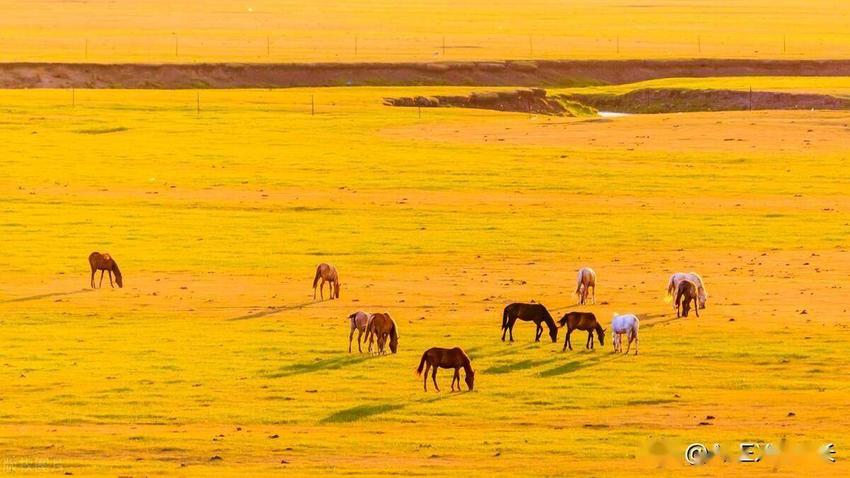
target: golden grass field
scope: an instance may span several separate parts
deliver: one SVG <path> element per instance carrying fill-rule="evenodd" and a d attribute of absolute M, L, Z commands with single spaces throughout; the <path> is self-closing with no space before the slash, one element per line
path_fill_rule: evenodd
<path fill-rule="evenodd" d="M 253 0 L 186 1 L 146 0 L 89 0 L 85 1 L 39 0 L 32 2 L 0 0 L 0 61 L 139 62 L 163 62 L 416 61 L 524 58 L 547 59 L 576 58 L 784 58 L 789 59 L 848 58 L 850 4 L 833 0 L 742 0 L 715 2 L 700 0 L 538 0 L 519 2 L 509 0 L 411 1 L 372 0 L 368 2 L 329 0 L 320 2 Z"/>
<path fill-rule="evenodd" d="M 850 198 L 847 194 L 850 117 L 846 112 L 774 111 L 631 116 L 616 118 L 559 118 L 476 110 L 395 108 L 381 106 L 382 97 L 466 93 L 470 88 L 336 88 L 275 90 L 185 91 L 79 90 L 70 90 L 0 91 L 0 191 L 2 202 L 0 272 L 0 456 L 3 473 L 24 476 L 296 475 L 545 476 L 723 475 L 836 476 L 848 474 L 850 381 L 847 375 Z M 586 306 L 607 324 L 613 312 L 635 312 L 642 320 L 639 356 L 614 356 L 610 344 L 585 352 L 583 334 L 574 335 L 575 351 L 561 353 L 562 342 L 533 344 L 533 324 L 518 323 L 513 344 L 500 342 L 501 309 L 509 302 L 537 300 L 559 314 L 574 308 L 575 270 L 590 264 L 599 274 L 598 305 Z M 713 464 L 693 469 L 681 459 L 686 443 L 721 443 L 729 453 L 738 441 L 778 442 L 784 438 L 795 444 L 837 443 L 839 462 L 827 465 L 810 450 L 801 463 Z M 426 347 L 460 345 L 469 352 L 477 372 L 475 392 L 449 393 L 450 371 L 439 372 L 442 393 L 424 392 L 413 371 Z M 400 325 L 400 352 L 383 358 L 347 352 L 348 315 L 358 309 L 390 312 Z M 678 319 L 662 297 L 670 272 L 700 270 L 711 296 L 701 318 Z M 88 253 L 108 250 L 122 266 L 126 288 L 89 290 Z M 310 288 L 315 265 L 325 260 L 338 266 L 343 284 L 340 300 L 315 302 Z M 828 83 L 798 78 L 800 90 L 847 91 L 841 78 Z M 661 465 L 648 450 L 660 439 L 670 446 Z M 766 89 L 789 83 L 782 79 L 758 79 Z M 732 80 L 705 79 L 707 86 Z"/>

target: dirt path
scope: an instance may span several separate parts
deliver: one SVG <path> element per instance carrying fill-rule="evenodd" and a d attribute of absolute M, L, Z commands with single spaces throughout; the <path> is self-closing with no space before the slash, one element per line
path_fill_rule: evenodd
<path fill-rule="evenodd" d="M 237 88 L 260 87 L 456 85 L 463 86 L 574 86 L 598 84 L 620 84 L 669 77 L 766 76 L 850 76 L 850 60 L 824 60 L 802 61 L 778 60 L 725 60 L 694 59 L 690 60 L 556 61 L 450 62 L 444 63 L 349 63 L 258 64 L 95 64 L 61 63 L 0 63 L 0 88 Z"/>

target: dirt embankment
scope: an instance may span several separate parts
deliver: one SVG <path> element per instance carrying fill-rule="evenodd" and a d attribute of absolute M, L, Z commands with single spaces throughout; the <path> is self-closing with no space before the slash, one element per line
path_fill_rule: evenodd
<path fill-rule="evenodd" d="M 426 96 L 391 98 L 384 98 L 384 104 L 390 106 L 413 107 L 459 107 L 503 111 L 524 112 L 560 116 L 579 116 L 591 114 L 595 114 L 595 110 L 556 96 L 548 96 L 544 89 L 534 88 L 511 91 L 487 92 L 476 92 L 466 96 Z"/>
<path fill-rule="evenodd" d="M 66 63 L 0 63 L 0 88 L 238 88 L 261 87 L 361 86 L 413 86 L 424 85 L 495 86 L 578 86 L 598 84 L 620 84 L 669 77 L 758 76 L 850 76 L 850 60 L 797 61 L 785 60 L 677 60 L 565 61 L 446 62 L 442 63 L 392 63 L 242 64 L 88 64 Z"/>
<path fill-rule="evenodd" d="M 799 109 L 838 110 L 850 109 L 850 99 L 820 94 L 803 94 L 761 91 L 669 89 L 641 89 L 619 95 L 607 94 L 583 94 L 561 95 L 565 99 L 573 101 L 604 111 L 628 113 L 659 113 L 713 111 L 759 110 L 795 110 Z"/>
<path fill-rule="evenodd" d="M 383 103 L 389 106 L 414 107 L 457 107 L 519 112 L 560 116 L 586 116 L 601 111 L 641 114 L 710 111 L 761 110 L 793 110 L 800 109 L 841 110 L 850 109 L 850 99 L 818 94 L 797 94 L 776 92 L 724 90 L 656 89 L 641 89 L 619 95 L 611 94 L 592 94 L 548 95 L 544 89 L 534 88 L 525 90 L 490 92 L 475 92 L 467 96 L 426 96 L 385 98 Z"/>

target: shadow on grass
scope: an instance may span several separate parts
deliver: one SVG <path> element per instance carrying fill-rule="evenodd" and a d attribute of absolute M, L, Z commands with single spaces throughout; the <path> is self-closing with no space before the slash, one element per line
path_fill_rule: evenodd
<path fill-rule="evenodd" d="M 291 310 L 298 310 L 318 302 L 316 300 L 304 303 L 286 306 L 271 307 L 269 309 L 254 313 L 240 316 L 228 319 L 230 321 L 248 320 L 265 317 Z"/>
<path fill-rule="evenodd" d="M 604 354 L 606 355 L 592 357 L 585 360 L 574 360 L 563 364 L 551 369 L 546 370 L 540 373 L 539 376 L 545 378 L 573 373 L 579 370 L 615 360 L 623 354 Z M 588 354 L 593 352 L 584 352 Z"/>
<path fill-rule="evenodd" d="M 361 405 L 339 411 L 332 414 L 323 419 L 318 423 L 342 423 L 359 421 L 366 418 L 401 409 L 406 406 L 403 404 L 398 404 L 382 403 L 384 404 L 366 405 Z"/>
<path fill-rule="evenodd" d="M 54 297 L 73 295 L 83 293 L 92 292 L 94 289 L 86 288 L 81 289 L 67 292 L 59 292 L 49 293 L 6 300 L 1 303 L 11 303 L 28 301 Z"/>
<path fill-rule="evenodd" d="M 378 357 L 377 355 L 346 355 L 332 358 L 296 363 L 281 367 L 278 371 L 266 375 L 267 378 L 279 378 L 315 372 L 321 370 L 336 370 L 360 363 Z"/>
<path fill-rule="evenodd" d="M 504 365 L 494 366 L 484 370 L 483 372 L 487 374 L 502 374 L 520 370 L 524 370 L 551 363 L 558 359 L 548 359 L 546 360 L 541 360 L 537 361 L 531 360 L 524 360 Z"/>
<path fill-rule="evenodd" d="M 361 405 L 341 410 L 331 414 L 319 421 L 320 424 L 329 423 L 345 423 L 354 422 L 386 413 L 402 409 L 411 405 L 420 404 L 425 404 L 443 400 L 462 394 L 460 393 L 453 393 L 444 395 L 442 394 L 428 398 L 419 399 L 406 403 L 385 403 Z"/>

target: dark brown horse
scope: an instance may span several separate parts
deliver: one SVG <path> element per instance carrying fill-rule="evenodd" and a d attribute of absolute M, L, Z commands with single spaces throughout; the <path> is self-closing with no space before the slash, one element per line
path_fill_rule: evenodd
<path fill-rule="evenodd" d="M 572 351 L 570 337 L 573 330 L 582 330 L 588 332 L 588 339 L 586 345 L 586 349 L 593 349 L 594 345 L 593 335 L 593 331 L 596 331 L 600 345 L 604 345 L 605 330 L 598 322 L 594 314 L 589 312 L 567 312 L 559 321 L 560 327 L 567 326 L 567 332 L 564 346 L 562 352 L 568 348 Z"/>
<path fill-rule="evenodd" d="M 377 339 L 378 354 L 384 354 L 387 338 L 389 338 L 389 347 L 392 353 L 397 353 L 398 347 L 398 328 L 395 322 L 388 313 L 376 313 L 371 315 L 366 326 L 366 338 L 363 339 L 368 341 L 368 351 L 371 353 L 373 341 Z"/>
<path fill-rule="evenodd" d="M 531 321 L 535 323 L 537 327 L 535 338 L 536 342 L 540 340 L 543 332 L 542 324 L 544 323 L 548 326 L 550 335 L 552 342 L 557 342 L 558 327 L 546 307 L 538 303 L 512 303 L 505 307 L 503 312 L 502 331 L 503 329 L 502 341 L 504 341 L 506 333 L 509 333 L 511 342 L 513 342 L 512 330 L 516 320 Z"/>
<path fill-rule="evenodd" d="M 465 371 L 465 381 L 470 391 L 473 390 L 475 373 L 471 366 L 470 360 L 466 353 L 459 347 L 449 349 L 436 347 L 433 347 L 424 352 L 419 365 L 416 371 L 417 375 L 422 375 L 424 369 L 423 387 L 427 392 L 427 377 L 430 369 L 433 368 L 432 373 L 432 379 L 436 390 L 440 391 L 436 381 L 437 368 L 454 369 L 454 374 L 451 386 L 453 391 L 455 391 L 455 383 L 457 383 L 457 391 L 461 390 L 459 370 L 462 367 Z"/>
<path fill-rule="evenodd" d="M 320 263 L 317 267 L 313 283 L 314 299 L 316 298 L 316 293 L 317 285 L 321 278 L 321 284 L 319 287 L 320 296 L 323 301 L 323 291 L 325 283 L 328 283 L 330 298 L 339 298 L 340 284 L 337 271 L 335 267 L 326 263 Z"/>
<path fill-rule="evenodd" d="M 121 272 L 117 264 L 111 256 L 107 253 L 92 252 L 89 257 L 89 261 L 91 268 L 91 287 L 95 289 L 95 274 L 97 270 L 101 271 L 100 281 L 99 286 L 102 286 L 104 272 L 109 272 L 110 286 L 114 287 L 112 276 L 115 275 L 115 281 L 120 289 L 123 287 L 123 280 Z"/>
<path fill-rule="evenodd" d="M 682 316 L 687 317 L 689 313 L 691 300 L 694 302 L 694 309 L 697 317 L 699 317 L 699 296 L 698 287 L 692 280 L 684 280 L 679 283 L 677 290 L 675 303 L 677 311 L 677 318 Z"/>

